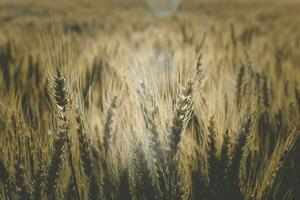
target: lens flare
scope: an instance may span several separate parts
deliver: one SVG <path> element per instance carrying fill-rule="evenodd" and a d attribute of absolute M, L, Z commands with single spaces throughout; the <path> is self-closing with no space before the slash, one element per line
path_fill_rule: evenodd
<path fill-rule="evenodd" d="M 180 4 L 180 0 L 147 0 L 148 4 L 150 8 L 157 16 L 161 16 L 164 17 L 173 15 L 178 9 Z"/>

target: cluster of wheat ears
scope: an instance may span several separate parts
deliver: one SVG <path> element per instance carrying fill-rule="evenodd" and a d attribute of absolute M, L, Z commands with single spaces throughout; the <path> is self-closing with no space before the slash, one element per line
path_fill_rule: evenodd
<path fill-rule="evenodd" d="M 239 34 L 231 23 L 228 38 L 222 31 L 212 27 L 195 48 L 194 38 L 189 36 L 185 26 L 181 27 L 183 39 L 182 49 L 193 46 L 193 50 L 189 50 L 180 55 L 190 58 L 191 62 L 175 61 L 172 42 L 160 46 L 159 42 L 150 42 L 151 48 L 144 52 L 140 51 L 141 42 L 137 43 L 135 55 L 149 58 L 146 64 L 142 62 L 132 62 L 130 67 L 125 67 L 126 63 L 109 61 L 121 59 L 116 52 L 110 52 L 108 56 L 96 56 L 90 65 L 76 70 L 74 64 L 58 57 L 53 60 L 43 61 L 33 56 L 16 56 L 13 44 L 8 42 L 1 47 L 0 54 L 0 199 L 47 199 L 51 200 L 58 199 L 143 199 L 152 200 L 156 199 L 171 200 L 181 199 L 210 200 L 278 200 L 299 198 L 300 174 L 299 138 L 300 124 L 300 86 L 297 77 L 296 58 L 291 58 L 299 47 L 299 42 L 292 47 L 286 46 L 276 49 L 269 43 L 253 42 L 255 36 L 258 41 L 267 36 L 260 36 L 259 27 L 248 27 Z M 256 47 L 261 47 L 264 52 L 256 52 Z M 212 62 L 204 60 L 210 55 Z M 125 39 L 131 37 L 125 32 Z M 168 51 L 162 50 L 169 45 Z M 47 56 L 47 48 L 43 50 Z"/>

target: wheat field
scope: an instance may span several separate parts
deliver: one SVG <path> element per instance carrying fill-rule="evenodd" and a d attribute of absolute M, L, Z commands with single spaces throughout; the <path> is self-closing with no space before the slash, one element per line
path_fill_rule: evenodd
<path fill-rule="evenodd" d="M 224 1 L 182 1 L 177 11 L 170 16 L 158 16 L 151 10 L 146 1 L 128 0 L 124 1 L 92 0 L 39 1 L 33 0 L 0 0 L 0 200 L 49 200 L 182 200 L 300 200 L 300 81 L 300 4 L 292 1 L 240 1 L 236 0 Z"/>

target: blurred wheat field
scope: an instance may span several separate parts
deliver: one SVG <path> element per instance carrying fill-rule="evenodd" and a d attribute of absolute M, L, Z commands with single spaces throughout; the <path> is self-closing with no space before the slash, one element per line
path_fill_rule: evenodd
<path fill-rule="evenodd" d="M 264 2 L 220 1 L 182 1 L 179 9 L 172 17 L 158 17 L 141 1 L 78 1 L 36 1 L 32 0 L 16 1 L 1 0 L 0 8 L 0 199 L 50 199 L 93 199 L 180 200 L 300 200 L 300 183 L 300 40 L 300 4 L 289 1 Z"/>

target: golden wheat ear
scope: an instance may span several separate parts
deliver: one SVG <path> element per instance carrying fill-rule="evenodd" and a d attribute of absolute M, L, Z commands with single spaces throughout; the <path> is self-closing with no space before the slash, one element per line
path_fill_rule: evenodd
<path fill-rule="evenodd" d="M 133 148 L 133 160 L 134 170 L 135 176 L 134 176 L 136 184 L 135 185 L 135 192 L 138 199 L 146 199 L 148 200 L 155 199 L 157 194 L 156 193 L 156 189 L 153 184 L 151 175 L 145 153 L 143 149 L 141 141 L 137 141 Z"/>
<path fill-rule="evenodd" d="M 114 118 L 114 114 L 116 106 L 116 97 L 114 97 L 111 101 L 111 102 L 107 111 L 107 113 L 104 124 L 104 131 L 103 142 L 104 152 L 105 158 L 107 154 L 109 149 L 110 143 L 111 134 L 112 126 L 111 128 Z"/>
<path fill-rule="evenodd" d="M 193 84 L 190 80 L 187 84 L 175 98 L 174 100 L 173 107 L 173 113 L 172 122 L 169 133 L 170 152 L 169 156 L 173 159 L 178 150 L 178 146 L 181 140 L 182 134 L 187 124 L 190 119 L 192 112 L 192 108 L 193 104 L 192 100 L 193 88 Z"/>
<path fill-rule="evenodd" d="M 99 169 L 95 169 L 94 165 L 93 164 L 94 160 L 93 159 L 91 142 L 86 128 L 85 122 L 83 118 L 83 114 L 80 111 L 80 109 L 77 109 L 76 118 L 76 122 L 78 126 L 77 130 L 78 138 L 79 145 L 80 157 L 81 158 L 84 171 L 89 180 L 89 197 L 90 199 L 94 199 L 96 200 L 100 198 L 100 184 L 98 178 L 97 173 L 95 173 L 95 170 L 101 170 Z"/>
<path fill-rule="evenodd" d="M 64 154 L 66 145 L 68 145 L 70 139 L 69 126 L 67 116 L 67 109 L 69 100 L 66 80 L 58 68 L 53 84 L 53 96 L 55 100 L 55 104 L 57 108 L 57 114 L 58 122 L 59 126 L 58 126 L 54 141 L 52 154 L 51 161 L 48 171 L 47 180 L 47 194 L 49 199 L 55 199 L 55 190 L 58 180 L 60 171 L 62 167 L 64 160 Z"/>

